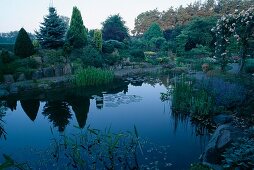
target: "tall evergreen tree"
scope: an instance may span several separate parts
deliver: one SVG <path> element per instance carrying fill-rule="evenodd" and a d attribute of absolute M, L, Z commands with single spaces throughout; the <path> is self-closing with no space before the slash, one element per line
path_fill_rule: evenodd
<path fill-rule="evenodd" d="M 103 40 L 107 41 L 108 40 L 116 40 L 121 42 L 125 39 L 129 37 L 128 30 L 128 29 L 125 25 L 125 21 L 123 21 L 122 17 L 118 14 L 116 15 L 110 16 L 102 23 L 103 27 L 102 30 Z"/>
<path fill-rule="evenodd" d="M 20 57 L 25 58 L 31 56 L 34 52 L 34 47 L 31 40 L 28 35 L 25 29 L 23 28 L 21 28 L 16 39 L 15 45 L 14 47 L 14 51 L 15 55 L 19 56 Z"/>
<path fill-rule="evenodd" d="M 65 22 L 58 16 L 55 8 L 54 7 L 50 7 L 49 10 L 49 14 L 45 17 L 44 18 L 44 22 L 42 23 L 41 24 L 39 32 L 36 31 L 36 36 L 42 48 L 47 48 L 52 49 L 60 47 L 64 44 L 65 36 L 67 28 L 67 26 Z"/>
<path fill-rule="evenodd" d="M 95 31 L 94 29 L 94 39 L 95 47 L 100 51 L 102 51 L 102 34 L 101 30 L 96 29 Z"/>
<path fill-rule="evenodd" d="M 71 45 L 75 48 L 80 48 L 86 45 L 87 43 L 87 32 L 85 26 L 83 24 L 83 20 L 80 12 L 78 8 L 77 7 L 73 7 L 72 15 L 71 20 L 70 26 L 68 31 L 67 34 L 67 38 L 70 44 Z"/>

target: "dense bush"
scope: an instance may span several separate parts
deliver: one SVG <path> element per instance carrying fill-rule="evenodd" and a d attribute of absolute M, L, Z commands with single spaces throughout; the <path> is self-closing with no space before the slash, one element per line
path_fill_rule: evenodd
<path fill-rule="evenodd" d="M 14 44 L 2 43 L 0 43 L 0 51 L 1 49 L 5 49 L 5 50 L 13 52 L 14 50 Z"/>
<path fill-rule="evenodd" d="M 86 47 L 85 47 L 82 52 L 82 55 L 80 56 L 82 61 L 85 66 L 89 66 L 100 67 L 103 65 L 103 61 L 102 56 L 98 50 L 98 49 L 90 45 Z"/>
<path fill-rule="evenodd" d="M 254 73 L 254 59 L 247 59 L 246 62 L 245 69 L 246 73 Z"/>
<path fill-rule="evenodd" d="M 10 63 L 13 59 L 8 51 L 4 50 L 1 52 L 0 59 L 4 65 L 5 64 Z"/>
<path fill-rule="evenodd" d="M 130 53 L 132 57 L 133 62 L 134 61 L 139 61 L 137 62 L 141 61 L 144 61 L 145 60 L 145 56 L 143 51 L 139 49 L 134 49 L 136 50 L 131 50 Z"/>
<path fill-rule="evenodd" d="M 111 54 L 114 50 L 114 46 L 110 43 L 104 42 L 102 48 L 102 52 L 104 53 Z"/>

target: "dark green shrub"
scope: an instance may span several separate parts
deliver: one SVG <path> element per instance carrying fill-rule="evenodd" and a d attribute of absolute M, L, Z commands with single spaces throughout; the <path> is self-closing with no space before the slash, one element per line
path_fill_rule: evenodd
<path fill-rule="evenodd" d="M 104 42 L 102 48 L 102 52 L 105 53 L 109 54 L 113 53 L 114 49 L 114 46 L 110 43 Z"/>
<path fill-rule="evenodd" d="M 11 62 L 12 60 L 12 59 L 9 52 L 5 50 L 4 49 L 1 53 L 1 55 L 0 55 L 2 63 L 6 64 Z"/>
<path fill-rule="evenodd" d="M 103 58 L 105 62 L 105 64 L 109 65 L 113 65 L 118 62 L 121 58 L 119 55 L 109 54 L 105 54 L 103 57 Z"/>
<path fill-rule="evenodd" d="M 14 44 L 4 43 L 0 43 L 0 51 L 1 49 L 5 49 L 5 50 L 13 52 L 14 50 Z"/>
<path fill-rule="evenodd" d="M 90 45 L 86 47 L 83 50 L 81 57 L 81 59 L 84 65 L 87 66 L 101 67 L 103 63 L 102 57 L 100 53 L 97 48 L 94 47 Z"/>
<path fill-rule="evenodd" d="M 145 57 L 144 52 L 143 51 L 139 49 L 134 49 L 136 50 L 131 50 L 130 53 L 132 57 L 133 60 L 136 61 L 144 61 Z"/>
<path fill-rule="evenodd" d="M 14 51 L 15 55 L 19 56 L 20 57 L 25 58 L 30 56 L 35 53 L 34 47 L 31 40 L 28 35 L 24 28 L 21 28 L 17 37 L 16 40 L 14 48 Z"/>
<path fill-rule="evenodd" d="M 247 59 L 246 62 L 245 69 L 246 73 L 254 73 L 254 59 Z"/>
<path fill-rule="evenodd" d="M 104 43 L 110 44 L 115 48 L 120 49 L 124 49 L 125 48 L 125 44 L 116 40 L 109 40 Z"/>

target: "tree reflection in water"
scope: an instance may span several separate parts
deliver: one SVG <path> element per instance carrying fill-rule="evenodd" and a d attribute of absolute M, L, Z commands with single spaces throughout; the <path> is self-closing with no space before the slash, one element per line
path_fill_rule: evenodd
<path fill-rule="evenodd" d="M 45 116 L 47 116 L 50 122 L 52 122 L 54 127 L 58 127 L 59 132 L 63 132 L 68 124 L 69 124 L 70 120 L 68 120 L 72 118 L 72 116 L 70 110 L 70 109 L 67 102 L 61 101 L 48 101 L 44 106 L 42 114 Z"/>
<path fill-rule="evenodd" d="M 22 100 L 20 101 L 21 105 L 22 108 L 29 118 L 33 121 L 36 119 L 39 109 L 40 105 L 40 101 L 38 100 Z"/>
<path fill-rule="evenodd" d="M 80 128 L 84 128 L 86 123 L 87 117 L 89 111 L 90 103 L 90 99 L 88 97 L 84 97 L 77 96 L 73 97 L 72 98 L 69 102 L 68 102 L 70 106 L 71 106 L 73 111 L 75 114 L 78 124 Z"/>

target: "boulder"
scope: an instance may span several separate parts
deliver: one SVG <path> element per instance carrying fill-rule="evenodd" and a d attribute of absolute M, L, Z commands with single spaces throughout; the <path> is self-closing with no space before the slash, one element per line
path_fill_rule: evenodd
<path fill-rule="evenodd" d="M 46 77 L 54 77 L 54 68 L 52 67 L 46 67 L 48 68 L 43 68 L 43 76 Z"/>
<path fill-rule="evenodd" d="M 63 75 L 63 67 L 61 66 L 55 66 L 54 68 L 55 76 L 58 77 Z"/>
<path fill-rule="evenodd" d="M 33 59 L 37 62 L 35 63 L 42 64 L 42 58 L 38 56 L 35 56 L 31 58 Z"/>
<path fill-rule="evenodd" d="M 239 137 L 241 132 L 240 130 L 233 127 L 232 126 L 231 124 L 225 124 L 220 126 L 215 130 L 215 131 L 205 149 L 204 153 L 202 154 L 202 158 L 201 158 L 204 163 L 216 164 L 220 164 L 222 159 L 222 157 L 221 155 L 229 145 Z"/>
<path fill-rule="evenodd" d="M 18 88 L 15 84 L 11 84 L 13 85 L 10 85 L 10 93 L 18 93 Z"/>
<path fill-rule="evenodd" d="M 20 81 L 25 81 L 26 79 L 25 74 L 23 73 L 19 75 L 17 79 L 18 83 Z"/>
<path fill-rule="evenodd" d="M 220 125 L 230 123 L 233 121 L 233 116 L 224 114 L 222 114 L 215 116 L 213 119 L 213 120 L 216 125 Z"/>
<path fill-rule="evenodd" d="M 5 89 L 0 89 L 0 98 L 3 97 L 5 97 L 9 95 L 9 92 Z"/>
<path fill-rule="evenodd" d="M 34 72 L 33 71 L 32 78 L 34 80 L 35 80 L 43 78 L 43 71 L 42 70 L 38 70 Z"/>
<path fill-rule="evenodd" d="M 66 64 L 63 69 L 63 73 L 64 75 L 68 75 L 72 74 L 72 69 L 70 64 Z"/>
<path fill-rule="evenodd" d="M 16 82 L 14 80 L 14 79 L 13 75 L 7 74 L 9 75 L 5 75 L 3 76 L 4 78 L 4 82 L 8 84 Z"/>

